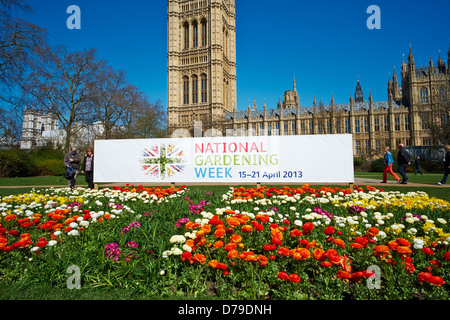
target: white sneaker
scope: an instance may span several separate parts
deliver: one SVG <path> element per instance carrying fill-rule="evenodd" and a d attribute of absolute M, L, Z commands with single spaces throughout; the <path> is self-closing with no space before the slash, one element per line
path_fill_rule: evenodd
<path fill-rule="evenodd" d="M 440 182 L 436 183 L 439 185 L 442 185 L 442 183 Z"/>

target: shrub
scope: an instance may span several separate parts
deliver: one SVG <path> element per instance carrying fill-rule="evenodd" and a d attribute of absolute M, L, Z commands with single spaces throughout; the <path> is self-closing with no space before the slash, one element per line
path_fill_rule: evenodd
<path fill-rule="evenodd" d="M 65 173 L 65 166 L 62 160 L 51 159 L 47 159 L 45 160 L 41 160 L 37 162 L 36 167 L 36 175 L 44 176 L 45 175 L 57 176 L 62 175 Z"/>
<path fill-rule="evenodd" d="M 0 177 L 23 177 L 30 176 L 34 175 L 35 170 L 35 166 L 31 159 L 27 153 L 16 150 L 0 150 Z"/>

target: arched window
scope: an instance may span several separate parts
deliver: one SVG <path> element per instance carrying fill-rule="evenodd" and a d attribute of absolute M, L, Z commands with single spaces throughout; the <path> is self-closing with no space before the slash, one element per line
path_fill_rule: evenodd
<path fill-rule="evenodd" d="M 446 102 L 447 98 L 447 91 L 445 87 L 440 87 L 439 90 L 439 101 L 442 102 Z"/>
<path fill-rule="evenodd" d="M 189 104 L 189 77 L 185 76 L 184 78 L 183 76 L 183 104 Z"/>
<path fill-rule="evenodd" d="M 201 22 L 202 36 L 202 46 L 206 46 L 207 44 L 207 23 L 205 19 L 204 18 Z"/>
<path fill-rule="evenodd" d="M 423 86 L 420 90 L 420 102 L 423 103 L 428 103 L 428 89 L 424 87 Z"/>
<path fill-rule="evenodd" d="M 184 49 L 188 49 L 189 47 L 189 25 L 186 21 L 183 26 L 184 36 Z"/>
<path fill-rule="evenodd" d="M 201 101 L 202 103 L 207 102 L 207 78 L 206 74 L 202 74 L 201 77 Z"/>
<path fill-rule="evenodd" d="M 192 103 L 196 104 L 197 102 L 198 104 L 198 78 L 195 74 L 192 78 Z"/>
<path fill-rule="evenodd" d="M 193 48 L 197 48 L 198 46 L 198 25 L 197 21 L 195 21 L 192 23 L 193 35 Z"/>

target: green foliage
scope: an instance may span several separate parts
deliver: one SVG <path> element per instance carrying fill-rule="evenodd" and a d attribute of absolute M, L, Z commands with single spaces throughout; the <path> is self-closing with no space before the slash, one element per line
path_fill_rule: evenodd
<path fill-rule="evenodd" d="M 63 161 L 54 159 L 48 159 L 44 160 L 38 160 L 36 166 L 36 175 L 41 176 L 48 176 L 46 175 L 55 176 L 59 176 L 64 174 L 66 169 L 64 164 Z"/>
<path fill-rule="evenodd" d="M 19 151 L 13 150 L 0 150 L 0 177 L 22 177 L 29 176 L 33 175 L 35 170 L 35 166 L 31 158 L 27 153 Z"/>
<path fill-rule="evenodd" d="M 64 154 L 62 151 L 57 150 L 47 147 L 42 148 L 38 148 L 31 151 L 17 150 L 0 150 L 0 177 L 25 177 L 36 176 L 51 175 L 55 176 L 63 174 L 65 169 L 63 162 Z"/>

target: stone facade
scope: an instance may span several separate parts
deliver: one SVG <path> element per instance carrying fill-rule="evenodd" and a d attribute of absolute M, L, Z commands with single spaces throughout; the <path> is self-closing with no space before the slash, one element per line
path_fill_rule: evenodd
<path fill-rule="evenodd" d="M 192 133 L 194 121 L 200 121 L 216 127 L 221 125 L 226 114 L 236 109 L 236 44 L 235 13 L 235 0 L 168 0 L 168 94 L 167 115 L 169 136 L 175 129 L 189 129 Z"/>
<path fill-rule="evenodd" d="M 434 141 L 422 119 L 420 110 L 431 110 L 431 106 L 437 99 L 448 104 L 450 85 L 450 49 L 446 66 L 440 54 L 436 65 L 430 60 L 428 67 L 416 68 L 411 48 L 407 63 L 403 60 L 401 68 L 401 83 L 397 80 L 396 70 L 388 82 L 388 99 L 384 101 L 373 101 L 372 94 L 365 101 L 361 84 L 358 79 L 354 96 L 350 96 L 348 104 L 335 104 L 332 96 L 329 105 L 318 105 L 315 99 L 310 107 L 301 106 L 294 78 L 293 89 L 285 92 L 283 102 L 279 102 L 275 108 L 268 108 L 265 101 L 262 110 L 258 110 L 256 101 L 244 111 L 237 111 L 236 92 L 235 0 L 229 0 L 168 0 L 168 132 L 169 136 L 177 129 L 187 129 L 192 137 L 195 121 L 202 121 L 202 130 L 214 128 L 219 130 L 225 135 L 230 128 L 233 135 L 284 135 L 337 134 L 348 133 L 353 135 L 354 155 L 363 155 L 374 158 L 381 155 L 385 146 L 393 148 L 400 143 L 410 146 L 427 146 L 439 143 Z M 200 92 L 196 84 L 204 76 L 206 80 L 206 98 L 195 99 L 196 92 Z M 195 24 L 201 25 L 196 29 Z"/>
<path fill-rule="evenodd" d="M 20 148 L 23 149 L 30 149 L 37 146 L 46 146 L 48 138 L 46 136 L 45 132 L 57 132 L 59 123 L 57 116 L 50 114 L 44 110 L 36 109 L 32 108 L 26 108 L 23 110 L 22 129 L 22 136 Z"/>

